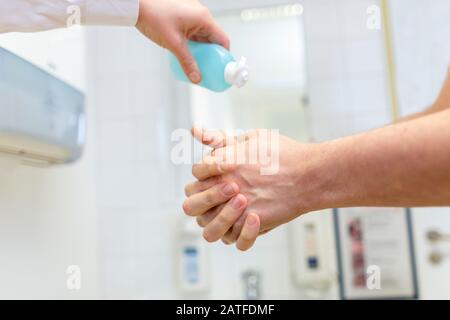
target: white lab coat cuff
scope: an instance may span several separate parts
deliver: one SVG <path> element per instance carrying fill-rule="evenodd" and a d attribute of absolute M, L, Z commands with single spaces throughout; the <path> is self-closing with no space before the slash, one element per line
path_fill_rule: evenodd
<path fill-rule="evenodd" d="M 139 14 L 139 0 L 85 0 L 84 3 L 84 20 L 82 17 L 83 24 L 88 25 L 99 25 L 122 26 L 135 26 L 137 22 Z"/>

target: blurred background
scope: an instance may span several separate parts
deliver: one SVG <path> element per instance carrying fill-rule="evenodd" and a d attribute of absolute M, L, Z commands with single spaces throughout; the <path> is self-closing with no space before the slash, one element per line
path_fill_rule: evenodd
<path fill-rule="evenodd" d="M 306 216 L 259 239 L 253 250 L 243 253 L 221 244 L 205 244 L 195 223 L 184 217 L 181 208 L 185 184 L 191 181 L 190 166 L 173 164 L 171 160 L 172 134 L 177 128 L 189 129 L 194 121 L 210 128 L 232 129 L 273 128 L 300 141 L 325 141 L 388 124 L 397 114 L 404 115 L 423 110 L 433 102 L 445 78 L 450 59 L 450 4 L 448 0 L 301 0 L 229 0 L 224 1 L 205 1 L 232 40 L 232 53 L 237 57 L 246 56 L 251 67 L 251 80 L 245 88 L 216 94 L 175 81 L 169 69 L 168 53 L 148 41 L 132 28 L 74 28 L 34 34 L 9 34 L 0 36 L 0 46 L 11 50 L 83 92 L 87 100 L 87 143 L 82 160 L 74 164 L 43 169 L 0 162 L 0 298 L 45 298 L 77 299 L 86 298 L 165 299 L 199 298 L 214 299 L 334 299 L 372 295 L 366 292 L 358 292 L 358 264 L 362 261 L 401 266 L 401 270 L 387 270 L 393 278 L 384 282 L 376 297 L 410 297 L 450 299 L 450 244 L 443 241 L 450 232 L 450 208 L 413 208 L 410 215 L 401 210 L 379 209 L 381 219 L 368 221 L 365 214 L 374 215 L 374 209 L 356 209 L 345 212 L 337 220 L 331 210 Z M 78 266 L 81 273 L 81 288 L 68 288 L 69 266 Z M 388 12 L 390 25 L 371 23 L 378 13 Z M 375 233 L 365 230 L 369 226 L 390 238 L 381 245 Z M 394 276 L 403 270 L 406 276 L 400 280 Z M 357 251 L 362 245 L 368 252 Z"/>

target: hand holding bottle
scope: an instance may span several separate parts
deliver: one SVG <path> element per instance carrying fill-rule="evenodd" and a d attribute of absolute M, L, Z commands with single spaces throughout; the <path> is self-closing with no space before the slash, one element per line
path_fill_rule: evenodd
<path fill-rule="evenodd" d="M 146 36 L 159 45 L 169 50 L 176 56 L 180 63 L 184 72 L 190 80 L 195 83 L 199 83 L 202 78 L 197 64 L 187 46 L 188 40 L 192 40 L 197 42 L 216 43 L 229 50 L 229 40 L 226 35 L 214 20 L 207 8 L 200 4 L 199 0 L 140 0 L 140 9 L 139 18 L 136 27 Z"/>

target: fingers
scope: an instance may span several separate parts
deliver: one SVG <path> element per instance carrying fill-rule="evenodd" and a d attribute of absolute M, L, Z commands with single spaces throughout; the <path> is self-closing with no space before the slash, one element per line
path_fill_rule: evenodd
<path fill-rule="evenodd" d="M 201 76 L 199 68 L 197 63 L 191 53 L 188 47 L 188 40 L 183 37 L 179 37 L 176 41 L 172 41 L 172 44 L 168 48 L 177 58 L 184 72 L 191 82 L 197 84 L 201 82 Z M 193 40 L 199 40 L 202 42 L 206 42 L 206 41 L 218 44 L 224 47 L 229 50 L 230 46 L 230 43 L 228 38 L 221 28 L 211 19 L 209 25 L 209 34 L 205 36 L 201 35 L 196 35 L 194 34 L 189 37 Z"/>
<path fill-rule="evenodd" d="M 222 177 L 221 176 L 217 176 L 201 181 L 196 181 L 185 186 L 185 193 L 186 197 L 190 197 L 194 194 L 199 193 L 211 188 L 212 187 L 223 182 Z"/>
<path fill-rule="evenodd" d="M 211 29 L 210 34 L 208 37 L 208 41 L 212 43 L 215 43 L 220 45 L 228 50 L 230 50 L 230 41 L 228 37 L 225 33 L 219 26 L 217 23 L 213 22 L 211 26 Z"/>
<path fill-rule="evenodd" d="M 215 208 L 196 218 L 198 225 L 203 228 L 207 226 L 210 222 L 214 220 L 214 219 L 223 209 L 225 207 L 226 203 Z"/>
<path fill-rule="evenodd" d="M 213 148 L 221 148 L 227 145 L 227 141 L 228 142 L 232 141 L 232 138 L 228 137 L 223 131 L 215 130 L 205 130 L 197 126 L 194 126 L 191 131 L 192 134 L 195 139 L 205 145 L 209 146 Z"/>
<path fill-rule="evenodd" d="M 241 135 L 237 136 L 233 136 L 227 135 L 224 131 L 216 130 L 207 130 L 202 128 L 198 126 L 192 126 L 191 133 L 195 139 L 203 144 L 211 147 L 215 149 L 223 148 L 225 147 L 234 145 L 239 142 L 246 142 L 258 136 L 258 130 L 251 130 Z"/>
<path fill-rule="evenodd" d="M 173 41 L 173 44 L 168 48 L 177 58 L 184 72 L 191 82 L 197 84 L 201 82 L 201 76 L 199 68 L 197 63 L 191 53 L 188 47 L 188 40 L 181 36 L 177 41 Z M 218 25 L 211 19 L 209 25 L 209 35 L 201 35 L 203 34 L 196 35 L 194 34 L 189 37 L 192 40 L 202 42 L 210 42 L 218 44 L 224 47 L 229 50 L 230 46 L 230 42 L 228 37 Z"/>
<path fill-rule="evenodd" d="M 231 199 L 219 214 L 206 226 L 204 230 L 203 235 L 206 241 L 211 242 L 217 241 L 223 237 L 228 230 L 229 230 L 242 214 L 246 208 L 247 202 L 246 198 L 242 194 L 238 194 L 238 195 Z"/>
<path fill-rule="evenodd" d="M 197 84 L 201 81 L 201 77 L 198 65 L 190 52 L 187 45 L 187 40 L 179 39 L 172 44 L 168 49 L 173 52 L 173 53 L 177 58 L 184 72 L 190 81 Z"/>
<path fill-rule="evenodd" d="M 193 165 L 192 170 L 192 175 L 200 181 L 203 181 L 210 178 L 232 172 L 236 167 L 234 164 L 218 163 L 216 157 L 207 156 L 209 157 L 205 157 L 201 163 Z"/>
<path fill-rule="evenodd" d="M 188 35 L 191 40 L 197 41 L 214 43 L 220 45 L 230 51 L 230 41 L 228 37 L 221 27 L 217 24 L 209 10 L 205 7 L 204 10 L 199 17 L 200 25 L 197 24 L 193 32 Z"/>
<path fill-rule="evenodd" d="M 228 231 L 224 236 L 222 240 L 223 243 L 228 245 L 232 244 L 236 242 L 241 232 L 247 216 L 248 215 L 244 213 Z"/>
<path fill-rule="evenodd" d="M 260 226 L 260 220 L 258 215 L 253 213 L 249 213 L 247 217 L 241 233 L 237 241 L 236 245 L 237 249 L 242 250 L 240 251 L 245 251 L 251 248 L 256 240 L 259 234 Z"/>
<path fill-rule="evenodd" d="M 184 201 L 183 209 L 186 214 L 190 216 L 199 216 L 205 213 L 211 209 L 227 201 L 239 192 L 239 188 L 236 183 L 222 183 L 224 184 L 217 185 L 205 191 L 193 195 Z"/>

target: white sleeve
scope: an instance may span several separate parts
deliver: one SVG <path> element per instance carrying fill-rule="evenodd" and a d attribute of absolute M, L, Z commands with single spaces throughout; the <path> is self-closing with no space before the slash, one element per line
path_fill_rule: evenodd
<path fill-rule="evenodd" d="M 137 22 L 139 10 L 139 0 L 0 0 L 0 33 L 11 32 L 30 32 L 39 31 L 70 26 L 75 24 L 90 25 L 134 26 Z"/>

